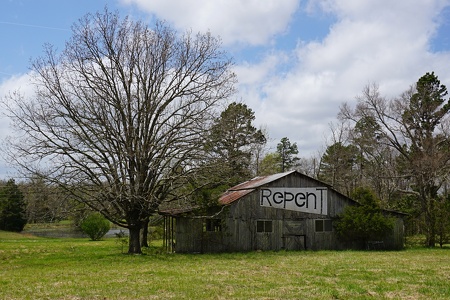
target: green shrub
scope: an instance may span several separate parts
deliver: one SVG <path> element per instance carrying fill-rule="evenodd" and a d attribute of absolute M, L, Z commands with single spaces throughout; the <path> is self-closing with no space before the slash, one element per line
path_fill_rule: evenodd
<path fill-rule="evenodd" d="M 105 217 L 98 213 L 93 213 L 84 219 L 81 224 L 81 230 L 91 238 L 91 240 L 98 240 L 102 239 L 105 234 L 109 231 L 110 227 L 110 223 Z"/>
<path fill-rule="evenodd" d="M 343 213 L 339 217 L 335 224 L 336 230 L 340 239 L 347 242 L 354 241 L 359 241 L 365 243 L 372 240 L 381 240 L 393 231 L 393 220 L 390 218 L 384 215 L 374 195 L 370 190 L 363 188 L 359 188 L 354 192 L 352 196 L 360 205 L 350 206 L 346 207 Z"/>

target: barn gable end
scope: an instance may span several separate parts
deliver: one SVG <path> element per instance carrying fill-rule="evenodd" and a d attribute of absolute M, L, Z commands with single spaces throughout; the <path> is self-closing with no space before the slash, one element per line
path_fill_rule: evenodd
<path fill-rule="evenodd" d="M 206 216 L 187 216 L 183 214 L 169 216 L 175 219 L 176 226 L 174 232 L 175 252 L 215 252 L 269 250 L 323 250 L 344 249 L 349 247 L 338 240 L 333 227 L 333 221 L 347 206 L 356 204 L 356 202 L 334 190 L 326 184 L 295 171 L 291 171 L 253 179 L 231 188 L 220 197 L 217 213 Z M 394 233 L 383 245 L 391 249 L 403 249 L 403 222 L 402 218 L 397 218 Z"/>

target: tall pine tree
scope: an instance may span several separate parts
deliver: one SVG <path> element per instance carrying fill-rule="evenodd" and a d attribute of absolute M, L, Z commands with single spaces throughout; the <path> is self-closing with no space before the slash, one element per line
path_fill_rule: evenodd
<path fill-rule="evenodd" d="M 296 143 L 291 143 L 288 137 L 283 137 L 280 142 L 280 143 L 277 144 L 277 152 L 279 155 L 281 162 L 280 161 L 281 167 L 281 172 L 284 172 L 289 170 L 295 166 L 298 163 L 299 159 L 296 155 L 298 154 L 298 147 Z"/>
<path fill-rule="evenodd" d="M 255 118 L 254 113 L 248 106 L 242 103 L 233 102 L 221 113 L 220 117 L 215 120 L 210 129 L 210 133 L 204 147 L 205 153 L 204 166 L 197 174 L 196 182 L 191 182 L 196 192 L 197 200 L 207 204 L 214 204 L 217 196 L 230 187 L 250 179 L 253 175 L 251 166 L 252 160 L 252 153 L 256 145 L 262 145 L 266 143 L 266 138 L 262 131 L 256 128 L 253 124 Z"/>
<path fill-rule="evenodd" d="M 24 197 L 18 186 L 16 185 L 14 180 L 10 179 L 0 190 L 0 229 L 2 230 L 19 232 L 22 231 L 27 221 L 25 211 L 25 204 Z"/>

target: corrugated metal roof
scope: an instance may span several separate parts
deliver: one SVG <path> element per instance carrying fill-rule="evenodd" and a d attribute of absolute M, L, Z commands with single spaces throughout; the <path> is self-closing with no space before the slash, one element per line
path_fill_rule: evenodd
<path fill-rule="evenodd" d="M 268 183 L 272 182 L 297 171 L 289 171 L 291 172 L 279 173 L 275 174 L 266 176 L 262 176 L 256 177 L 250 180 L 243 183 L 237 185 L 227 190 L 219 199 L 219 203 L 223 205 L 229 204 L 237 200 L 255 190 L 256 188 Z"/>
<path fill-rule="evenodd" d="M 239 199 L 249 193 L 255 190 L 256 189 L 247 189 L 245 190 L 231 191 L 229 190 L 224 193 L 219 199 L 219 203 L 223 205 L 226 205 L 231 203 Z"/>
<path fill-rule="evenodd" d="M 171 208 L 159 211 L 158 213 L 161 215 L 174 216 L 185 213 L 191 212 L 199 208 L 199 206 L 193 206 L 193 207 L 175 208 Z"/>

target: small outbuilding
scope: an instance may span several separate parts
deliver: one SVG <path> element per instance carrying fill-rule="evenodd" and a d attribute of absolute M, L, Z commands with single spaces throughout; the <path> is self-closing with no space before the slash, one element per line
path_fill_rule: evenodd
<path fill-rule="evenodd" d="M 355 201 L 336 191 L 327 184 L 295 171 L 261 177 L 258 177 L 233 187 L 224 193 L 218 201 L 218 206 L 207 213 L 201 213 L 195 210 L 170 210 L 163 212 L 165 223 L 165 245 L 168 250 L 184 253 L 227 252 L 263 250 L 335 250 L 361 247 L 361 245 L 343 243 L 338 238 L 333 226 L 334 219 L 349 205 L 359 205 Z M 404 243 L 403 226 L 403 214 L 394 212 L 384 211 L 394 218 L 394 231 L 382 241 L 374 241 L 369 244 L 380 249 L 398 250 L 403 248 Z"/>

